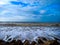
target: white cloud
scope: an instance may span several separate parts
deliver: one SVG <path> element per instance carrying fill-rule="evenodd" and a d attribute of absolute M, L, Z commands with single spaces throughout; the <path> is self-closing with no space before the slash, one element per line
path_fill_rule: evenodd
<path fill-rule="evenodd" d="M 29 19 L 29 18 L 24 17 L 26 16 L 15 16 L 13 17 L 2 17 L 1 16 L 0 21 L 23 21 Z"/>
<path fill-rule="evenodd" d="M 10 1 L 18 1 L 16 0 L 0 0 L 0 5 L 3 5 L 10 4 Z"/>
<path fill-rule="evenodd" d="M 7 4 L 5 2 L 1 1 L 0 0 L 0 5 Z"/>
<path fill-rule="evenodd" d="M 9 3 L 9 1 L 7 0 L 0 0 L 0 5 L 4 5 Z"/>
<path fill-rule="evenodd" d="M 40 10 L 40 13 L 43 14 L 47 11 L 45 10 Z"/>
<path fill-rule="evenodd" d="M 44 0 L 30 0 L 30 1 L 29 0 L 0 0 L 0 7 L 4 9 L 0 9 L 0 21 L 22 21 L 22 20 L 28 20 L 29 19 L 29 20 L 31 19 L 31 20 L 40 19 L 42 18 L 42 15 L 36 15 L 33 13 L 33 11 L 39 11 L 40 12 L 40 14 L 44 14 L 47 11 L 42 9 L 42 10 L 40 8 L 42 8 L 43 5 L 46 6 L 47 4 L 45 4 L 46 2 L 50 4 L 52 2 L 44 1 Z M 14 5 L 10 3 L 10 1 L 19 1 L 24 3 L 29 3 L 30 5 L 29 6 L 23 7 L 21 5 Z M 34 2 L 37 2 L 38 3 L 38 6 L 31 6 L 31 5 L 35 5 Z M 38 2 L 39 2 L 39 3 Z M 42 5 L 42 6 L 41 5 Z M 48 16 L 48 15 L 47 16 Z"/>

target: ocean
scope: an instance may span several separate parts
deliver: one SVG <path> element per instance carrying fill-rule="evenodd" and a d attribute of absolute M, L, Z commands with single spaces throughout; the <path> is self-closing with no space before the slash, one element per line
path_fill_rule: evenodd
<path fill-rule="evenodd" d="M 19 39 L 23 41 L 27 39 L 31 41 L 34 41 L 32 40 L 37 41 L 35 39 L 39 37 L 44 37 L 48 39 L 49 40 L 54 40 L 55 36 L 59 41 L 60 39 L 60 27 L 53 27 L 41 26 L 0 26 L 0 39 L 4 40 L 5 41 L 11 41 L 15 39 L 18 40 Z"/>

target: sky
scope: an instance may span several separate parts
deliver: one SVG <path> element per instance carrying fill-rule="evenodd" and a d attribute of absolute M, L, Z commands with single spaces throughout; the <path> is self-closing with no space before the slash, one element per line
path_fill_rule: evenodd
<path fill-rule="evenodd" d="M 59 23 L 60 21 L 60 0 L 0 0 L 0 22 L 3 21 L 9 21 L 16 22 L 14 21 L 19 22 L 54 22 L 55 24 L 55 22 Z"/>

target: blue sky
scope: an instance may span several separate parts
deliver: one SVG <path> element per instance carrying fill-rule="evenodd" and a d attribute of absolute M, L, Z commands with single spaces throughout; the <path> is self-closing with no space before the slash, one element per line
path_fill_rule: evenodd
<path fill-rule="evenodd" d="M 60 1 L 58 0 L 0 0 L 0 21 L 13 21 L 26 22 L 58 22 L 56 23 L 60 22 Z"/>

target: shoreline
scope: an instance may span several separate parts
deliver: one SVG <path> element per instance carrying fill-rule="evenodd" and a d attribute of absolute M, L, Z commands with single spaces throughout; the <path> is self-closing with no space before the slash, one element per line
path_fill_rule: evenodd
<path fill-rule="evenodd" d="M 60 27 L 60 23 L 0 23 L 0 26 L 55 26 Z"/>

